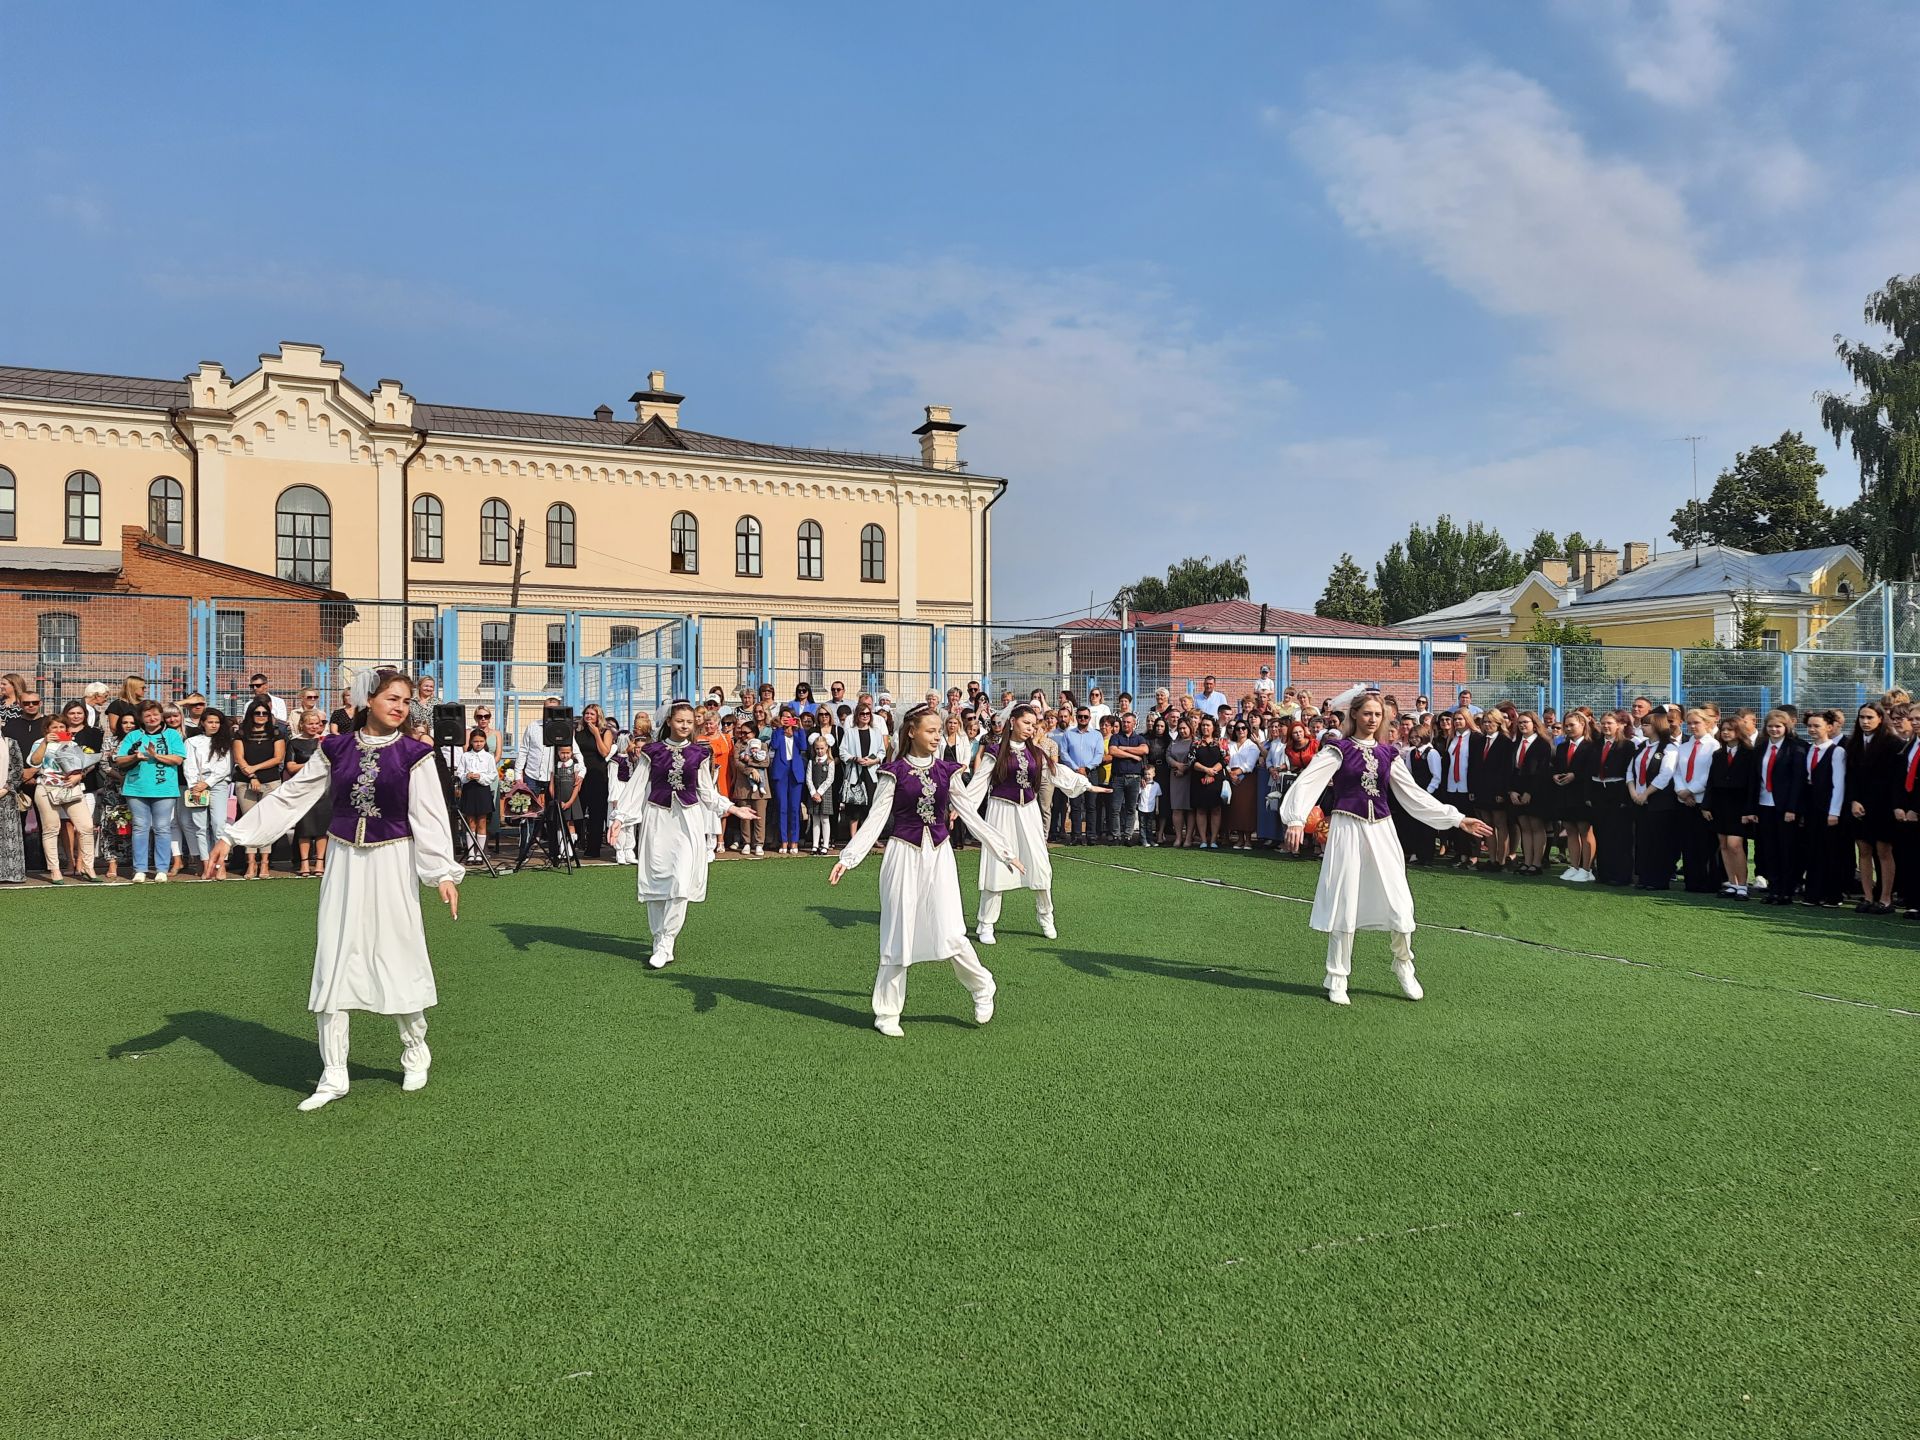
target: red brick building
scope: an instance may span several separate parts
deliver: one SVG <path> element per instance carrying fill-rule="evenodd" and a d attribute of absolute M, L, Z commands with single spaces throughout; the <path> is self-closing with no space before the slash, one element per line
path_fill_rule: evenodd
<path fill-rule="evenodd" d="M 316 662 L 339 654 L 343 632 L 357 612 L 339 592 L 289 581 L 194 556 L 161 544 L 136 525 L 121 529 L 119 551 L 0 547 L 0 669 L 28 675 L 49 703 L 76 696 L 95 679 L 116 688 L 129 674 L 143 677 L 158 698 L 175 698 L 205 681 L 210 666 L 214 697 L 244 693 L 248 673 L 265 669 L 282 697 L 306 682 Z M 262 660 L 261 655 L 302 656 L 297 666 Z M 196 634 L 195 605 L 206 614 L 206 634 Z"/>

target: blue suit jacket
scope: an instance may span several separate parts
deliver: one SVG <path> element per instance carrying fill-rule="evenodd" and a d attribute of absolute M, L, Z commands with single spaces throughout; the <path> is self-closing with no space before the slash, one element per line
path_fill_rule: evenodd
<path fill-rule="evenodd" d="M 777 728 L 769 744 L 771 755 L 770 774 L 772 787 L 777 790 L 805 787 L 810 736 L 797 728 L 790 732 Z M 789 759 L 784 752 L 790 741 L 793 755 Z"/>

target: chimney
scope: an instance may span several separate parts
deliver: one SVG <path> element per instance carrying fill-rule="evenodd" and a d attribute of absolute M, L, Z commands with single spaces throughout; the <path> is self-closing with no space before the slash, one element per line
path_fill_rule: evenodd
<path fill-rule="evenodd" d="M 1624 548 L 1624 568 L 1622 573 L 1630 574 L 1646 565 L 1649 560 L 1650 546 L 1645 542 L 1628 542 Z"/>
<path fill-rule="evenodd" d="M 958 457 L 957 434 L 965 426 L 952 420 L 950 407 L 942 405 L 927 405 L 925 409 L 926 421 L 912 432 L 920 439 L 922 463 L 929 468 L 954 471 L 962 466 Z"/>
<path fill-rule="evenodd" d="M 594 410 L 594 419 L 601 423 L 611 423 L 614 411 L 603 403 Z"/>
<path fill-rule="evenodd" d="M 1619 552 L 1610 549 L 1588 551 L 1588 558 L 1591 570 L 1590 581 L 1586 588 L 1590 592 L 1599 589 L 1617 578 L 1619 574 Z"/>
<path fill-rule="evenodd" d="M 1543 559 L 1538 568 L 1541 574 L 1556 586 L 1564 588 L 1568 585 L 1571 575 L 1571 566 L 1566 558 Z"/>
<path fill-rule="evenodd" d="M 670 427 L 677 428 L 679 423 L 679 406 L 685 396 L 665 390 L 666 378 L 663 371 L 653 369 L 648 376 L 648 389 L 637 392 L 629 398 L 636 405 L 636 419 L 643 424 L 656 416 Z"/>

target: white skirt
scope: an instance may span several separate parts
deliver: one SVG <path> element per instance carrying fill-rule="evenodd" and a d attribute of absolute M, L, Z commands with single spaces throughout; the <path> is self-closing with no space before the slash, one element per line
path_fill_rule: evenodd
<path fill-rule="evenodd" d="M 966 923 L 954 854 L 949 845 L 924 842 L 916 847 L 898 839 L 885 841 L 880 874 L 881 964 L 906 965 L 950 958 L 967 950 Z"/>
<path fill-rule="evenodd" d="M 984 812 L 985 819 L 1012 843 L 1025 873 L 1018 872 L 1005 865 L 988 849 L 982 847 L 979 872 L 979 887 L 982 892 L 1001 892 L 1019 889 L 1050 891 L 1053 885 L 1050 856 L 1041 824 L 1039 804 L 1033 802 L 1017 804 L 998 797 L 988 797 Z"/>
<path fill-rule="evenodd" d="M 1326 933 L 1376 929 L 1408 934 L 1415 929 L 1413 902 L 1406 878 L 1404 853 L 1391 820 L 1367 822 L 1343 812 L 1334 812 L 1310 918 L 1310 928 Z"/>
<path fill-rule="evenodd" d="M 636 844 L 638 897 L 642 902 L 677 900 L 704 902 L 712 853 L 711 810 L 705 806 L 686 807 L 675 798 L 666 808 L 647 803 Z"/>
<path fill-rule="evenodd" d="M 358 1010 L 387 1015 L 410 1014 L 436 1005 L 437 994 L 424 934 L 413 840 L 408 840 L 371 847 L 358 847 L 337 840 L 328 846 L 318 901 L 317 941 L 309 1007 L 312 1012 Z"/>

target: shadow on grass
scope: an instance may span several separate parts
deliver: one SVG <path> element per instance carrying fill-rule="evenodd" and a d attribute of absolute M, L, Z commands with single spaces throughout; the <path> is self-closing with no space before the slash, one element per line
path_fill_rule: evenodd
<path fill-rule="evenodd" d="M 320 1064 L 316 1039 L 295 1037 L 255 1022 L 213 1012 L 189 1011 L 166 1016 L 166 1024 L 154 1031 L 110 1046 L 106 1053 L 110 1060 L 159 1050 L 179 1040 L 193 1041 L 212 1052 L 227 1064 L 259 1083 L 280 1087 L 303 1095 L 311 1091 L 319 1076 Z M 349 1079 L 402 1081 L 400 1072 L 349 1063 Z M 371 1017 L 380 1024 L 389 1024 L 385 1017 Z"/>
<path fill-rule="evenodd" d="M 785 985 L 748 976 L 715 976 L 672 969 L 645 973 L 692 996 L 694 1014 L 710 1013 L 722 998 L 799 1015 L 825 1023 L 865 1028 L 872 1023 L 871 1014 L 838 1003 L 830 997 L 864 998 L 864 992 L 820 989 Z M 626 961 L 641 961 L 651 954 L 651 943 L 586 930 L 508 922 L 495 927 L 517 950 L 525 951 L 537 944 L 549 944 L 564 949 L 595 952 Z"/>
<path fill-rule="evenodd" d="M 861 910 L 817 904 L 806 907 L 808 911 L 822 918 L 831 927 L 837 930 L 845 930 L 863 928 L 873 928 L 877 930 L 878 916 L 874 910 Z"/>
<path fill-rule="evenodd" d="M 1203 983 L 1231 989 L 1250 990 L 1324 998 L 1324 992 L 1319 985 L 1279 979 L 1233 967 L 1188 965 L 1142 956 L 1056 949 L 1041 953 L 1051 953 L 1069 968 L 1095 978 L 1110 979 L 1116 970 L 1158 978 Z"/>

